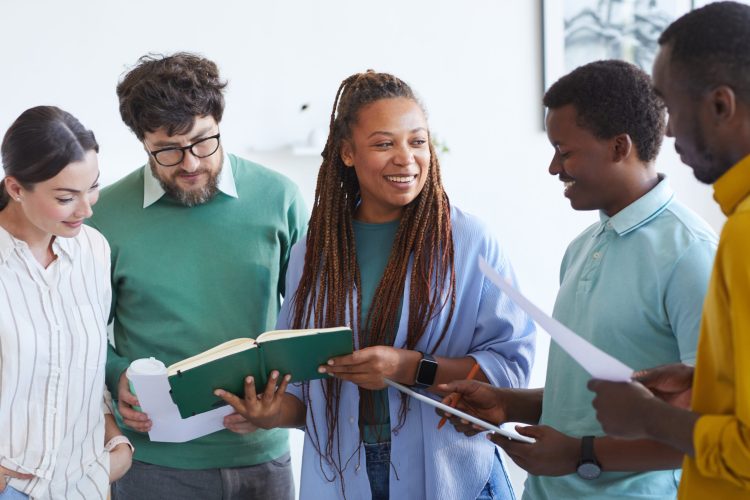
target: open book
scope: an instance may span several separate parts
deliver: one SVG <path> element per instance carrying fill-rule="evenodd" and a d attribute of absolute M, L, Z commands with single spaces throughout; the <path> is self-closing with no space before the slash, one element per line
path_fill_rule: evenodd
<path fill-rule="evenodd" d="M 317 369 L 333 357 L 353 353 L 353 332 L 348 326 L 322 329 L 281 330 L 265 332 L 255 339 L 249 338 L 233 339 L 208 350 L 169 366 L 167 370 L 172 398 L 184 418 L 211 410 L 226 403 L 212 393 L 218 387 L 242 397 L 244 393 L 244 379 L 249 375 L 254 377 L 256 390 L 260 392 L 264 389 L 272 370 L 278 370 L 281 376 L 291 374 L 293 382 L 323 378 L 328 375 L 318 373 Z"/>

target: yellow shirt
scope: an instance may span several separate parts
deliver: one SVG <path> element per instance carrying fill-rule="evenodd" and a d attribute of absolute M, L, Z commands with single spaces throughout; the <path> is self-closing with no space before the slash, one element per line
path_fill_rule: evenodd
<path fill-rule="evenodd" d="M 722 231 L 704 307 L 693 388 L 692 409 L 701 415 L 694 429 L 695 458 L 685 458 L 679 493 L 679 499 L 750 499 L 750 156 L 746 156 L 714 183 L 715 198 L 728 218 Z"/>

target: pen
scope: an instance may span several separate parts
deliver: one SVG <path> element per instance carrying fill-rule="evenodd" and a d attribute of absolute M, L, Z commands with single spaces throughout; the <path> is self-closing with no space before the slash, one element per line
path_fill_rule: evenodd
<path fill-rule="evenodd" d="M 479 364 L 475 362 L 467 376 L 465 380 L 473 380 L 480 368 Z M 458 393 L 452 393 L 451 395 L 452 397 L 449 406 L 455 408 L 460 400 L 462 395 Z M 447 417 L 443 416 L 439 422 L 437 429 L 441 429 L 445 424 L 447 420 Z"/>

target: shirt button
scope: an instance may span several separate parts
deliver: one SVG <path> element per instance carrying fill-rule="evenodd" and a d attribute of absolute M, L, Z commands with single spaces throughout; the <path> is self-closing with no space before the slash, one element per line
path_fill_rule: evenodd
<path fill-rule="evenodd" d="M 593 253 L 593 258 L 596 259 L 600 259 L 601 257 L 601 253 L 597 251 Z"/>
<path fill-rule="evenodd" d="M 354 423 L 354 419 L 353 417 L 349 417 L 349 421 L 351 425 L 352 424 Z"/>
<path fill-rule="evenodd" d="M 606 223 L 606 227 L 609 229 L 613 228 L 612 227 L 612 225 L 611 221 L 609 221 Z"/>

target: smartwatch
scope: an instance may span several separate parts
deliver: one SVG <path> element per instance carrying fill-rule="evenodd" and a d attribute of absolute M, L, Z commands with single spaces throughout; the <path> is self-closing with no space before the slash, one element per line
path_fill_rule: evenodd
<path fill-rule="evenodd" d="M 587 480 L 597 479 L 601 473 L 601 467 L 595 457 L 593 444 L 594 436 L 584 436 L 581 441 L 581 457 L 577 467 L 577 472 L 580 477 Z"/>
<path fill-rule="evenodd" d="M 438 364 L 434 357 L 430 354 L 419 351 L 423 358 L 419 362 L 417 368 L 414 385 L 419 388 L 427 388 L 433 385 L 436 377 Z"/>

